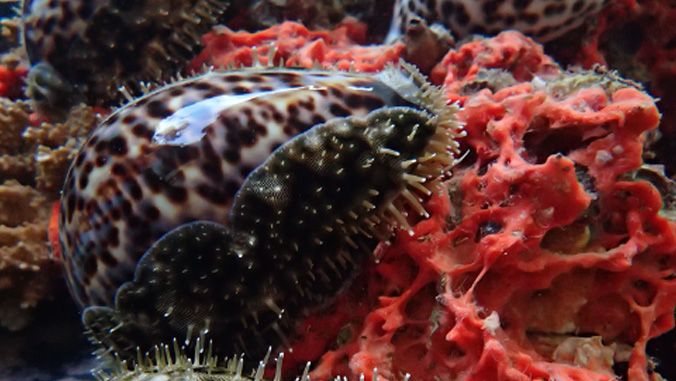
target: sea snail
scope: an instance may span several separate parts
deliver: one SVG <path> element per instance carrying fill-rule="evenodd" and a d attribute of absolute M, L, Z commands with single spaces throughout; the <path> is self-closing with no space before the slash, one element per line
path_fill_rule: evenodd
<path fill-rule="evenodd" d="M 134 358 L 137 346 L 145 351 L 158 343 L 207 331 L 217 341 L 219 354 L 245 353 L 256 358 L 263 356 L 269 345 L 285 344 L 288 332 L 301 317 L 331 300 L 348 284 L 378 242 L 389 238 L 394 229 L 409 229 L 407 213 L 427 215 L 421 203 L 455 162 L 461 128 L 456 119 L 457 106 L 447 104 L 442 89 L 430 85 L 414 67 L 401 61 L 376 74 L 265 68 L 208 73 L 163 87 L 115 111 L 97 128 L 76 157 L 65 182 L 60 218 L 60 239 L 68 283 L 94 339 L 123 357 Z"/>

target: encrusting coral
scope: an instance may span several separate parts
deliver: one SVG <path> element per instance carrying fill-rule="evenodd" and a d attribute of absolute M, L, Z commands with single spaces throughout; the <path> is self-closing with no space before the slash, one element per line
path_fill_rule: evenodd
<path fill-rule="evenodd" d="M 27 151 L 34 155 L 35 187 L 51 196 L 58 197 L 68 168 L 81 143 L 96 125 L 100 118 L 96 110 L 88 106 L 80 105 L 70 110 L 67 120 L 62 123 L 55 123 L 43 122 L 34 127 L 29 125 L 21 135 L 29 148 Z"/>
<path fill-rule="evenodd" d="M 38 301 L 50 295 L 53 282 L 59 279 L 58 263 L 53 261 L 48 237 L 49 223 L 53 204 L 58 198 L 63 179 L 81 138 L 87 134 L 97 119 L 91 108 L 85 107 L 73 111 L 73 118 L 68 122 L 54 125 L 42 122 L 38 127 L 30 127 L 29 105 L 21 100 L 14 102 L 0 97 L 0 141 L 0 178 L 4 181 L 0 186 L 0 255 L 0 325 L 15 330 L 25 327 L 30 321 L 31 309 L 36 306 Z"/>
<path fill-rule="evenodd" d="M 49 246 L 45 244 L 50 210 L 50 203 L 45 196 L 33 188 L 22 185 L 15 180 L 6 180 L 0 187 L 0 324 L 12 330 L 19 330 L 29 323 L 32 316 L 31 311 L 44 296 L 49 294 L 55 274 L 58 274 L 58 264 L 51 261 L 49 255 Z"/>
<path fill-rule="evenodd" d="M 271 65 L 299 66 L 309 68 L 317 66 L 334 70 L 350 70 L 369 72 L 381 70 L 387 62 L 396 62 L 402 55 L 406 47 L 402 44 L 365 46 L 367 29 L 362 23 L 347 19 L 331 31 L 311 30 L 300 24 L 293 22 L 286 22 L 255 33 L 233 31 L 226 27 L 216 29 L 203 37 L 204 50 L 189 66 L 190 71 L 198 72 L 203 65 L 217 67 L 230 67 L 251 66 L 254 62 L 253 48 L 255 48 L 262 64 Z M 274 50 L 273 62 L 266 62 L 271 49 Z"/>
<path fill-rule="evenodd" d="M 97 118 L 92 108 L 83 106 L 71 111 L 71 117 L 67 122 L 56 124 L 36 121 L 29 102 L 19 99 L 14 100 L 7 97 L 20 92 L 19 87 L 27 71 L 17 64 L 14 54 L 8 54 L 2 60 L 8 64 L 0 67 L 0 90 L 5 96 L 0 99 L 0 201 L 0 281 L 0 325 L 16 331 L 24 327 L 31 321 L 31 311 L 39 301 L 49 296 L 54 282 L 59 279 L 58 263 L 51 259 L 51 247 L 47 238 L 52 205 L 58 198 L 65 174 L 80 141 L 96 123 Z"/>
<path fill-rule="evenodd" d="M 676 30 L 673 26 L 676 19 L 676 8 L 672 2 L 659 0 L 618 0 L 609 2 L 604 11 L 599 14 L 590 33 L 581 38 L 575 36 L 559 46 L 552 46 L 552 51 L 561 61 L 589 69 L 596 65 L 603 65 L 619 72 L 622 76 L 641 82 L 653 96 L 660 99 L 660 109 L 663 115 L 659 132 L 665 137 L 654 144 L 653 149 L 660 157 L 668 174 L 673 177 L 676 172 L 676 156 L 671 154 L 676 146 L 676 111 L 676 47 Z"/>

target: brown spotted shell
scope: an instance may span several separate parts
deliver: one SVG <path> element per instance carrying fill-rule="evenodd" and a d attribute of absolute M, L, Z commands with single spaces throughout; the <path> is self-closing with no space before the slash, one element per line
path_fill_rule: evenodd
<path fill-rule="evenodd" d="M 377 92 L 383 105 L 363 115 L 358 111 L 374 101 L 365 99 L 353 104 L 354 113 L 346 117 L 335 116 L 304 131 L 281 145 L 250 172 L 235 195 L 227 220 L 216 222 L 202 220 L 182 224 L 158 239 L 142 256 L 135 267 L 133 278 L 121 285 L 116 293 L 114 306 L 92 306 L 83 310 L 83 320 L 92 338 L 121 357 L 133 361 L 138 348 L 145 351 L 162 342 L 202 333 L 215 340 L 214 353 L 245 353 L 252 358 L 262 358 L 270 346 L 277 350 L 292 343 L 296 325 L 311 312 L 331 302 L 349 285 L 378 242 L 389 239 L 396 228 L 411 230 L 406 217 L 410 209 L 423 216 L 427 214 L 421 202 L 423 196 L 437 190 L 438 180 L 454 162 L 459 128 L 454 118 L 454 107 L 445 105 L 442 91 L 425 83 L 416 84 L 418 72 L 401 72 L 392 68 L 371 79 L 358 75 L 336 74 L 299 88 L 277 90 L 260 98 L 292 94 L 311 105 L 307 92 L 320 91 L 325 96 L 338 93 L 350 99 L 349 91 Z M 162 144 L 189 145 L 199 139 L 206 152 L 221 152 L 216 135 L 209 135 L 204 123 L 234 104 L 253 102 L 252 94 L 217 96 L 194 106 L 201 116 L 184 115 L 178 110 L 158 124 L 154 139 Z M 199 185 L 207 174 L 202 173 L 193 180 Z M 331 80 L 350 85 L 341 90 Z M 182 164 L 174 171 L 189 171 Z M 330 102 L 329 109 L 341 108 Z M 320 73 L 302 73 L 313 77 Z M 305 78 L 307 84 L 315 79 Z"/>

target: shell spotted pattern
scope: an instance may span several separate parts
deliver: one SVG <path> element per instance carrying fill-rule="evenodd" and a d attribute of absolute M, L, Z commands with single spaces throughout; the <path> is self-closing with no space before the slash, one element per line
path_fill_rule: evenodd
<path fill-rule="evenodd" d="M 516 29 L 541 42 L 545 42 L 555 39 L 572 30 L 581 26 L 588 18 L 601 10 L 608 0 L 509 0 L 503 1 L 481 0 L 396 0 L 393 20 L 387 40 L 391 41 L 404 34 L 409 22 L 417 16 L 425 20 L 430 24 L 436 22 L 446 25 L 459 39 L 472 34 L 495 35 L 505 30 Z"/>
<path fill-rule="evenodd" d="M 377 108 L 412 105 L 392 84 L 405 78 L 401 72 L 391 69 L 376 76 L 346 73 L 334 73 L 280 69 L 259 71 L 253 70 L 206 74 L 170 85 L 132 102 L 108 117 L 92 135 L 76 157 L 65 182 L 60 222 L 60 239 L 65 259 L 67 280 L 80 307 L 95 305 L 112 306 L 118 286 L 131 279 L 138 260 L 153 243 L 173 228 L 194 220 L 209 220 L 228 225 L 231 204 L 244 179 L 274 151 L 292 137 L 326 121 L 349 116 L 365 116 Z"/>

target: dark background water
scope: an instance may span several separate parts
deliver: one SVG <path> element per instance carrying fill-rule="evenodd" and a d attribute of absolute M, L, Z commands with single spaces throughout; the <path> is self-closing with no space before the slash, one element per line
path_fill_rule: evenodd
<path fill-rule="evenodd" d="M 35 320 L 26 328 L 18 332 L 11 332 L 4 328 L 0 328 L 0 380 L 7 381 L 61 381 L 94 380 L 89 371 L 96 366 L 96 361 L 91 354 L 94 348 L 85 338 L 83 326 L 80 322 L 79 312 L 72 301 L 64 284 L 57 284 L 53 300 L 46 302 L 41 302 L 35 312 Z"/>

